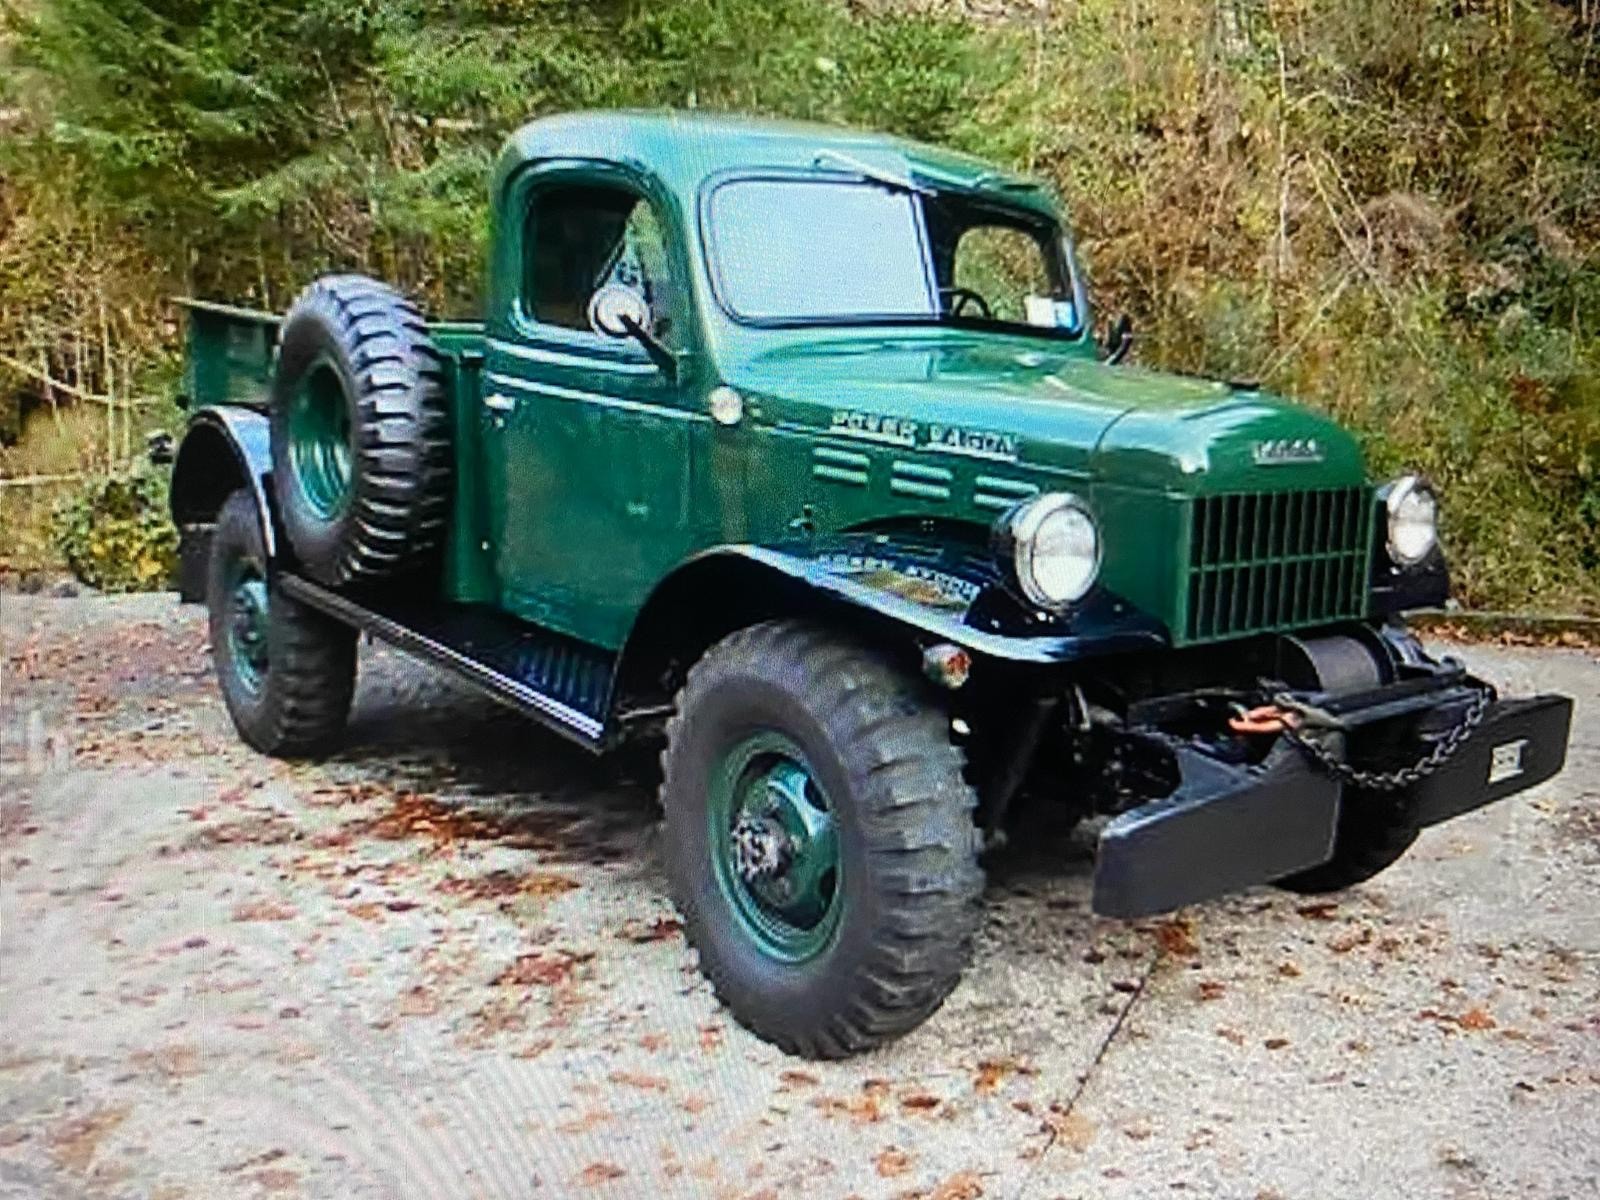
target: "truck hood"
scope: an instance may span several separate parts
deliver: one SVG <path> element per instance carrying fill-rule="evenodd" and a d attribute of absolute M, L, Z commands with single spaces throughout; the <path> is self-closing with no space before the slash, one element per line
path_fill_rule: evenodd
<path fill-rule="evenodd" d="M 807 339 L 760 353 L 728 371 L 728 382 L 752 397 L 760 420 L 927 451 L 1015 461 L 1021 465 L 1063 471 L 1118 485 L 1195 493 L 1335 486 L 1362 482 L 1364 466 L 1355 440 L 1326 417 L 1267 394 L 1214 381 L 1101 363 L 1085 345 L 1056 346 L 1042 340 L 941 330 L 933 334 Z"/>

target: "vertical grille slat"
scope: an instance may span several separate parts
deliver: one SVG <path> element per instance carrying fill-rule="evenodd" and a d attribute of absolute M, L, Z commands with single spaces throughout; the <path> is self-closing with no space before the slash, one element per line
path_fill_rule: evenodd
<path fill-rule="evenodd" d="M 1183 584 L 1186 602 L 1185 639 L 1199 641 L 1328 622 L 1360 616 L 1364 610 L 1371 498 L 1366 488 L 1349 487 L 1298 492 L 1242 493 L 1196 498 L 1190 502 L 1190 560 Z"/>

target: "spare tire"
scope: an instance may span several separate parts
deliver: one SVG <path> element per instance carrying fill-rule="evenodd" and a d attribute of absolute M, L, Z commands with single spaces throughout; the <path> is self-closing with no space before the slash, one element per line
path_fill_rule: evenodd
<path fill-rule="evenodd" d="M 295 300 L 281 327 L 270 404 L 273 486 L 283 529 L 299 568 L 318 582 L 334 588 L 395 577 L 436 564 L 445 533 L 451 486 L 449 423 L 443 358 L 428 336 L 418 307 L 385 284 L 355 274 L 319 278 Z"/>

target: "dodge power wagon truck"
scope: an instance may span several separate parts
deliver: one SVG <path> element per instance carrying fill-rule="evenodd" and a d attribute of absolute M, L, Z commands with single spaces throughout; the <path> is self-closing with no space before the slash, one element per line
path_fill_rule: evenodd
<path fill-rule="evenodd" d="M 1422 829 L 1536 785 L 1562 768 L 1572 708 L 1567 697 L 1503 699 L 1454 660 L 1428 656 L 1399 617 L 1447 598 L 1434 492 L 1417 476 L 1370 483 L 1356 440 L 1325 418 L 1256 389 L 1126 366 L 1127 324 L 1097 343 L 1085 287 L 1059 207 L 1041 185 L 967 157 L 894 138 L 838 129 L 699 115 L 599 112 L 535 120 L 510 139 L 492 179 L 493 234 L 483 323 L 430 323 L 392 287 L 352 274 L 316 280 L 283 317 L 189 301 L 188 427 L 173 468 L 171 511 L 182 533 L 182 594 L 206 602 L 221 693 L 244 741 L 267 754 L 313 755 L 335 743 L 350 707 L 359 630 L 434 662 L 591 750 L 660 744 L 666 869 L 703 971 L 740 1022 L 790 1052 L 846 1056 L 914 1028 L 953 990 L 968 958 L 984 878 L 979 861 L 1024 812 L 1051 805 L 1095 836 L 1094 909 L 1137 918 L 1266 881 L 1307 892 L 1345 888 L 1393 864 Z"/>

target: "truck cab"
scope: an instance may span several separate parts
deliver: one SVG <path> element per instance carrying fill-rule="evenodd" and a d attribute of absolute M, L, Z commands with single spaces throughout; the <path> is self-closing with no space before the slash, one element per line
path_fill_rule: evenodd
<path fill-rule="evenodd" d="M 191 301 L 186 396 L 193 415 L 172 480 L 189 598 L 209 603 L 219 683 L 242 736 L 265 753 L 317 754 L 337 737 L 350 703 L 356 629 L 396 642 L 597 752 L 632 742 L 661 747 L 668 872 L 704 969 L 739 1019 L 787 1049 L 821 1057 L 855 1052 L 915 1026 L 955 986 L 971 940 L 983 858 L 1043 804 L 1096 830 L 1095 909 L 1139 917 L 1264 881 L 1316 892 L 1358 883 L 1398 859 L 1422 828 L 1526 789 L 1561 769 L 1571 709 L 1563 696 L 1506 701 L 1455 661 L 1432 659 L 1403 626 L 1404 611 L 1443 603 L 1449 590 L 1433 490 L 1418 476 L 1370 481 L 1357 440 L 1328 418 L 1249 384 L 1172 375 L 1127 364 L 1127 334 L 1102 347 L 1066 221 L 1049 188 L 988 163 L 903 139 L 830 127 L 691 114 L 616 112 L 545 117 L 512 136 L 490 181 L 493 231 L 483 321 L 430 323 L 395 289 L 358 275 L 316 280 L 283 318 Z"/>

